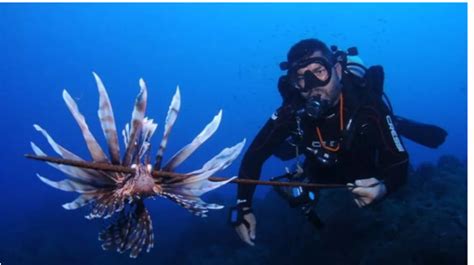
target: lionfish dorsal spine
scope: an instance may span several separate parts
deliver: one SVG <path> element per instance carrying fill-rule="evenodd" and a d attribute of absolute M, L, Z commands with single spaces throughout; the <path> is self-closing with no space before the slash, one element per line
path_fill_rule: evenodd
<path fill-rule="evenodd" d="M 77 105 L 73 99 L 67 91 L 68 90 L 63 90 L 63 98 L 66 104 L 70 111 L 80 128 L 88 149 L 95 163 L 96 162 L 109 162 L 105 154 L 100 146 L 97 142 L 95 138 L 90 131 L 84 117 L 80 112 Z"/>
<path fill-rule="evenodd" d="M 219 181 L 210 181 L 209 177 L 229 166 L 241 152 L 245 143 L 245 139 L 237 145 L 224 149 L 205 164 L 198 170 L 184 174 L 185 178 L 159 179 L 154 179 L 149 174 L 152 168 L 150 161 L 151 138 L 157 128 L 157 124 L 145 116 L 147 104 L 147 87 L 142 78 L 139 82 L 140 91 L 135 101 L 131 120 L 122 132 L 124 139 L 125 151 L 121 159 L 119 143 L 112 106 L 104 84 L 97 74 L 93 73 L 99 93 L 99 105 L 98 114 L 101 126 L 107 142 L 110 160 L 103 151 L 90 131 L 84 117 L 80 112 L 76 103 L 65 89 L 63 93 L 63 99 L 80 128 L 94 162 L 101 162 L 117 164 L 136 169 L 135 173 L 126 177 L 121 173 L 112 173 L 98 169 L 84 168 L 77 166 L 47 163 L 69 176 L 66 180 L 54 181 L 37 174 L 38 178 L 44 183 L 56 189 L 80 194 L 76 199 L 62 206 L 70 211 L 90 204 L 91 208 L 89 215 L 84 216 L 88 219 L 118 217 L 99 236 L 103 249 L 115 249 L 120 252 L 130 251 L 130 257 L 135 258 L 144 248 L 148 252 L 154 245 L 153 229 L 150 215 L 143 202 L 144 199 L 158 195 L 169 199 L 198 216 L 205 217 L 208 211 L 222 208 L 223 206 L 203 201 L 200 196 L 233 180 L 236 177 Z M 215 133 L 219 126 L 222 118 L 222 109 L 191 142 L 176 153 L 163 168 L 173 171 Z M 178 86 L 170 104 L 166 118 L 163 135 L 156 157 L 155 170 L 160 170 L 163 154 L 166 149 L 170 133 L 173 128 L 180 110 L 181 102 L 180 90 Z M 35 129 L 43 134 L 50 145 L 62 158 L 83 161 L 83 159 L 56 143 L 52 137 L 38 125 L 34 125 Z M 31 142 L 31 147 L 37 156 L 47 156 L 39 147 Z M 143 156 L 146 168 L 141 162 Z"/>
<path fill-rule="evenodd" d="M 192 142 L 184 147 L 175 154 L 163 168 L 166 171 L 173 171 L 177 167 L 184 161 L 197 149 L 214 134 L 217 130 L 220 124 L 222 117 L 222 109 L 213 119 L 198 135 Z"/>
<path fill-rule="evenodd" d="M 165 122 L 163 136 L 159 148 L 157 152 L 154 168 L 154 170 L 160 170 L 164 152 L 166 148 L 168 141 L 170 133 L 175 123 L 179 113 L 181 104 L 181 98 L 179 85 L 178 85 L 175 92 L 168 110 L 167 116 Z"/>
<path fill-rule="evenodd" d="M 112 164 L 120 164 L 120 152 L 117 133 L 116 125 L 114 117 L 113 110 L 108 94 L 102 81 L 98 75 L 94 71 L 93 74 L 96 82 L 99 94 L 99 105 L 98 114 L 103 132 L 106 138 L 111 160 Z"/>
<path fill-rule="evenodd" d="M 150 157 L 150 153 L 151 143 L 150 141 L 152 136 L 156 130 L 158 125 L 152 121 L 154 120 L 152 119 L 148 119 L 146 116 L 143 121 L 142 134 L 141 145 L 138 154 L 138 158 L 141 159 L 145 156 L 145 164 L 149 164 L 151 159 Z"/>
<path fill-rule="evenodd" d="M 128 144 L 130 136 L 130 127 L 129 123 L 126 123 L 126 124 L 123 130 L 122 129 L 122 134 L 125 148 L 129 147 L 128 146 Z"/>
<path fill-rule="evenodd" d="M 140 87 L 140 91 L 136 99 L 134 109 L 132 115 L 131 125 L 127 147 L 122 161 L 122 165 L 127 166 L 131 164 L 133 158 L 137 151 L 138 143 L 139 136 L 142 128 L 143 121 L 145 114 L 147 103 L 147 88 L 145 83 L 143 79 L 140 79 L 139 83 Z"/>

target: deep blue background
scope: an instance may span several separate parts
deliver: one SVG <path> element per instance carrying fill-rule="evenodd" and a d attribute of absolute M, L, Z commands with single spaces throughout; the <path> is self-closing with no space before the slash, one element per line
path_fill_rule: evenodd
<path fill-rule="evenodd" d="M 53 155 L 45 140 L 31 126 L 35 123 L 42 125 L 58 142 L 84 157 L 88 157 L 82 136 L 61 98 L 62 89 L 67 89 L 76 100 L 97 138 L 104 143 L 97 117 L 98 95 L 91 72 L 96 71 L 105 83 L 114 108 L 117 126 L 121 130 L 130 117 L 134 99 L 139 90 L 138 79 L 143 76 L 149 88 L 148 116 L 159 122 L 159 130 L 154 138 L 155 150 L 162 133 L 163 122 L 176 85 L 180 85 L 182 96 L 182 110 L 170 139 L 168 156 L 189 142 L 220 109 L 224 110 L 223 122 L 216 135 L 183 166 L 180 171 L 195 169 L 223 148 L 235 144 L 243 138 L 250 140 L 281 102 L 275 83 L 281 74 L 277 63 L 286 59 L 286 53 L 290 46 L 301 39 L 314 37 L 343 48 L 356 46 L 367 65 L 382 64 L 386 72 L 385 89 L 398 115 L 443 126 L 449 133 L 446 143 L 438 149 L 433 150 L 405 141 L 411 160 L 415 165 L 425 161 L 436 161 L 441 154 L 451 154 L 464 161 L 467 155 L 467 4 L 0 4 L 0 95 L 2 102 L 0 114 L 2 141 L 0 180 L 2 204 L 0 208 L 0 262 L 14 258 L 25 261 L 31 247 L 38 257 L 42 255 L 34 240 L 47 238 L 53 246 L 67 246 L 70 238 L 87 231 L 90 241 L 83 247 L 98 255 L 104 255 L 95 241 L 97 226 L 81 218 L 84 212 L 65 212 L 59 205 L 74 198 L 71 194 L 53 190 L 40 182 L 35 176 L 36 171 L 55 180 L 63 176 L 43 164 L 24 159 L 22 154 L 31 153 L 29 142 L 33 141 Z M 156 229 L 162 239 L 171 240 L 190 222 L 188 214 L 170 203 L 158 201 L 151 206 Z M 265 165 L 264 175 L 274 175 L 282 172 L 281 164 L 273 159 Z M 215 193 L 230 197 L 234 196 L 236 186 L 228 185 Z M 240 159 L 219 175 L 228 176 L 237 174 Z M 50 217 L 47 224 L 42 223 L 44 215 Z M 266 188 L 259 188 L 259 197 L 265 192 Z M 81 248 L 74 252 L 81 256 Z"/>

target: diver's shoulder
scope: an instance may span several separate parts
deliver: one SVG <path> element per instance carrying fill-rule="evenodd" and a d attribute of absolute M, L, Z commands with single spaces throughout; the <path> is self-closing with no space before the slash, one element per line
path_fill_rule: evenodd
<path fill-rule="evenodd" d="M 378 120 L 383 119 L 387 116 L 391 116 L 392 114 L 387 105 L 380 99 L 381 100 L 368 100 L 359 106 L 358 112 L 356 116 L 360 119 L 367 119 Z"/>
<path fill-rule="evenodd" d="M 277 108 L 271 116 L 271 120 L 276 121 L 283 121 L 288 120 L 293 118 L 294 116 L 295 111 L 293 106 L 289 104 L 284 104 Z"/>
<path fill-rule="evenodd" d="M 276 109 L 272 116 L 272 120 L 287 120 L 294 119 L 296 114 L 304 105 L 302 99 L 298 97 L 293 97 L 292 99 L 288 100 L 282 102 L 281 106 Z"/>

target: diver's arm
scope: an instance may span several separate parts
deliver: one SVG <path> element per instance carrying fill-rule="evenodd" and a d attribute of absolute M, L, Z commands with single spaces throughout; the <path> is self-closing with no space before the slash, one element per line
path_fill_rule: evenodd
<path fill-rule="evenodd" d="M 408 154 L 395 128 L 393 120 L 386 110 L 383 109 L 368 115 L 368 119 L 373 127 L 373 139 L 378 156 L 376 158 L 380 176 L 377 177 L 383 180 L 388 194 L 396 190 L 406 182 L 408 171 Z"/>
<path fill-rule="evenodd" d="M 405 151 L 403 155 L 395 159 L 383 168 L 382 176 L 388 193 L 389 194 L 395 191 L 400 187 L 405 184 L 407 180 L 408 170 L 408 155 Z"/>
<path fill-rule="evenodd" d="M 279 145 L 289 136 L 293 123 L 293 116 L 290 107 L 282 107 L 272 116 L 258 133 L 249 147 L 244 156 L 241 164 L 238 177 L 244 179 L 254 179 L 256 180 L 260 178 L 261 170 L 264 163 L 272 154 L 275 148 Z M 256 187 L 255 185 L 239 184 L 237 196 L 238 198 L 238 202 L 250 207 L 252 202 L 253 195 Z"/>
<path fill-rule="evenodd" d="M 353 193 L 355 202 L 359 207 L 363 207 L 381 199 L 387 195 L 393 192 L 406 182 L 408 165 L 408 155 L 403 145 L 396 132 L 390 115 L 386 112 L 381 112 L 372 106 L 368 106 L 359 117 L 357 138 L 361 152 L 359 156 L 369 160 L 376 170 L 373 177 L 368 178 L 358 179 L 353 183 L 348 183 L 348 187 Z"/>

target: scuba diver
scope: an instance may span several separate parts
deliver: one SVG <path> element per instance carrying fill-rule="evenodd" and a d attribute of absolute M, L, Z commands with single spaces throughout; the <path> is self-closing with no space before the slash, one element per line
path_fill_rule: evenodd
<path fill-rule="evenodd" d="M 282 104 L 260 130 L 243 157 L 238 177 L 242 179 L 259 179 L 263 164 L 272 154 L 285 161 L 296 158 L 297 169 L 273 180 L 285 179 L 291 181 L 324 184 L 345 184 L 352 193 L 357 207 L 364 207 L 377 201 L 394 192 L 406 182 L 408 171 L 408 154 L 398 133 L 405 137 L 426 146 L 434 148 L 443 143 L 447 134 L 444 130 L 436 126 L 418 123 L 393 115 L 391 106 L 383 91 L 383 67 L 373 66 L 367 69 L 358 56 L 356 47 L 344 52 L 339 50 L 334 45 L 330 50 L 325 43 L 316 39 L 305 39 L 292 46 L 287 55 L 287 61 L 280 64 L 280 68 L 287 72 L 279 80 L 278 88 L 283 98 Z M 252 209 L 252 200 L 256 185 L 238 184 L 237 203 L 229 212 L 229 221 L 243 241 L 253 246 L 256 235 L 256 219 Z M 299 207 L 311 223 L 320 228 L 322 224 L 314 209 L 317 199 L 318 190 L 299 187 L 280 187 L 275 190 L 286 199 L 292 207 Z M 299 163 L 299 156 L 305 156 L 304 163 Z"/>

